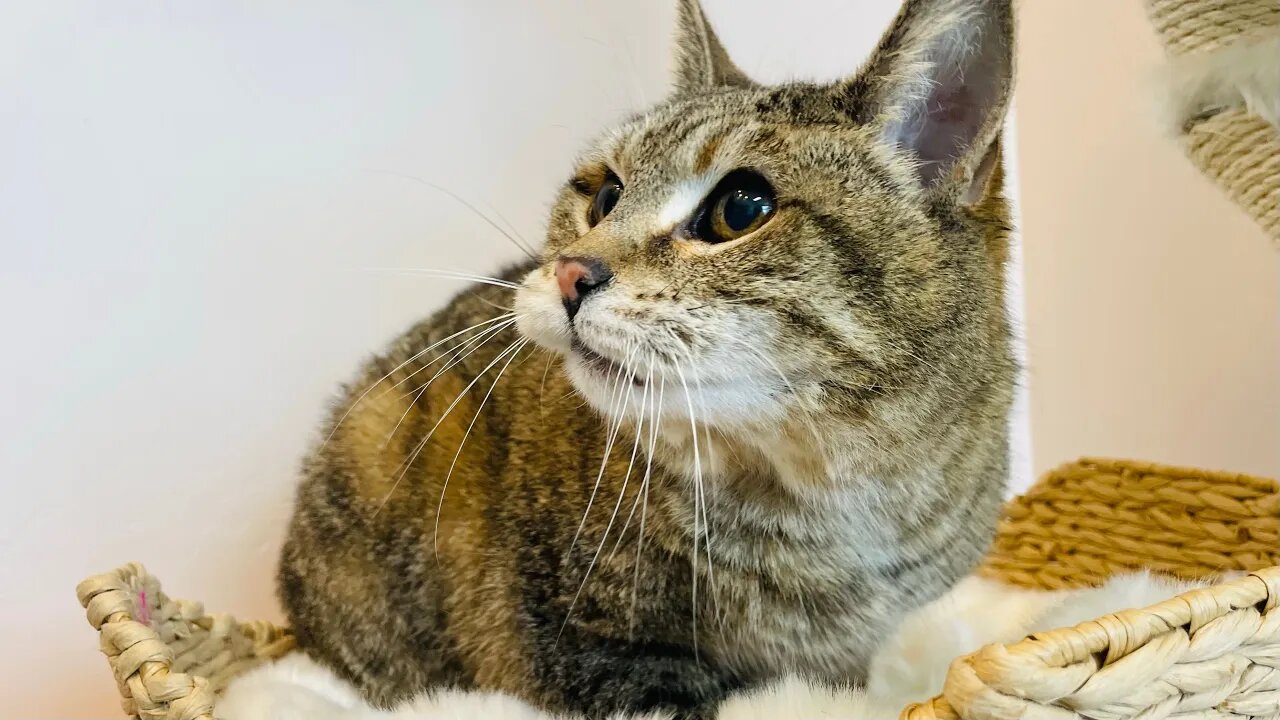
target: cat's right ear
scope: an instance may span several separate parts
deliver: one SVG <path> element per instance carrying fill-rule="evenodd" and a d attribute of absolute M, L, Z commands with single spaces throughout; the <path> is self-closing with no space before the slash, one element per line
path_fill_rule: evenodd
<path fill-rule="evenodd" d="M 708 22 L 698 0 L 677 0 L 677 24 L 675 44 L 675 83 L 677 94 L 689 94 L 720 87 L 752 87 L 756 84 L 736 67 L 721 44 Z"/>
<path fill-rule="evenodd" d="M 858 123 L 877 127 L 884 143 L 908 155 L 915 164 L 922 188 L 956 194 L 968 203 L 980 198 L 995 164 L 1000 131 L 1011 100 L 1013 71 L 1013 10 L 1011 0 L 907 0 L 897 18 L 860 74 L 835 86 L 835 101 Z"/>

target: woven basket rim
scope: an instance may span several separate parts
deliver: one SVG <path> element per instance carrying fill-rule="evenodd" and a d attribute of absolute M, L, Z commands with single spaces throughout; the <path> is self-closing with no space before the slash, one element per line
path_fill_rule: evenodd
<path fill-rule="evenodd" d="M 1108 665 L 1127 655 L 1134 648 L 1142 646 L 1160 633 L 1176 627 L 1188 627 L 1193 631 L 1219 615 L 1206 616 L 1203 610 L 1208 605 L 1217 606 L 1221 612 L 1259 606 L 1265 611 L 1280 605 L 1280 565 L 1249 573 L 1243 577 L 1187 591 L 1145 608 L 1133 608 L 1095 618 L 1075 625 L 1034 634 L 1012 643 L 990 643 L 987 648 L 1000 648 L 1002 652 L 1028 655 L 1063 666 L 1089 659 L 1104 652 L 1101 665 Z"/>
<path fill-rule="evenodd" d="M 79 582 L 75 591 L 90 624 L 99 631 L 101 651 L 106 654 L 120 694 L 123 711 L 129 716 L 171 720 L 212 720 L 218 674 L 224 678 L 258 663 L 283 656 L 295 646 L 291 630 L 266 621 L 237 622 L 234 616 L 223 613 L 206 615 L 201 602 L 171 599 L 162 592 L 160 583 L 141 563 L 133 562 Z M 234 634 L 242 637 L 241 644 L 252 649 L 238 656 L 219 651 L 185 672 L 174 670 L 178 655 L 157 629 L 157 624 L 196 627 L 208 634 L 210 640 L 223 647 Z M 151 618 L 153 609 L 163 617 Z"/>
<path fill-rule="evenodd" d="M 1076 461 L 1064 463 L 1056 467 L 1049 475 L 1074 467 L 1108 471 L 1118 474 L 1143 474 L 1202 479 L 1218 483 L 1244 485 L 1250 489 L 1265 492 L 1273 492 L 1280 491 L 1280 480 L 1237 472 L 1210 470 L 1206 470 L 1185 466 L 1128 460 L 1098 456 L 1085 456 Z M 1044 486 L 1040 483 L 1035 483 L 1020 496 L 1026 498 L 1031 498 L 1044 491 Z"/>
<path fill-rule="evenodd" d="M 1185 592 L 1149 607 L 1123 610 L 1068 627 L 1037 633 L 1012 643 L 992 643 L 954 660 L 950 668 L 942 694 L 922 703 L 913 704 L 903 710 L 898 720 L 962 720 L 966 718 L 1059 718 L 1048 709 L 1035 704 L 1027 690 L 1034 682 L 1046 694 L 1060 698 L 1085 690 L 1097 673 L 1144 649 L 1150 649 L 1165 636 L 1183 629 L 1189 636 L 1234 612 L 1255 607 L 1260 615 L 1280 608 L 1280 565 L 1253 572 L 1241 578 Z M 1061 718 L 1079 717 L 1063 708 Z"/>

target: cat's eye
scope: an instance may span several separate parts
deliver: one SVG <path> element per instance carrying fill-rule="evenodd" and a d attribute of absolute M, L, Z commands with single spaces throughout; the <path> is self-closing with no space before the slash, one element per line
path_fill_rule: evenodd
<path fill-rule="evenodd" d="M 694 228 L 698 238 L 713 243 L 737 239 L 753 232 L 766 223 L 775 211 L 777 203 L 772 187 L 761 175 L 749 170 L 738 170 L 731 173 L 722 180 L 708 198 Z"/>
<path fill-rule="evenodd" d="M 589 224 L 594 227 L 609 214 L 616 204 L 622 192 L 622 185 L 619 179 L 610 172 L 593 197 L 589 217 Z"/>

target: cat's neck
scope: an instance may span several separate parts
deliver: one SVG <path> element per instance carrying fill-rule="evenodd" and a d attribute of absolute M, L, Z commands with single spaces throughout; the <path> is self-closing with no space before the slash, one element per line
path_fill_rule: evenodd
<path fill-rule="evenodd" d="M 770 505 L 798 504 L 808 508 L 841 501 L 847 495 L 862 497 L 871 491 L 870 485 L 905 485 L 895 479 L 911 480 L 939 471 L 946 461 L 937 448 L 897 447 L 895 452 L 886 452 L 886 440 L 867 431 L 804 419 L 773 422 L 756 426 L 743 426 L 730 429 L 699 427 L 695 439 L 691 424 L 669 421 L 660 426 L 653 458 L 669 471 L 691 482 L 701 480 L 722 487 L 741 487 L 760 492 L 758 501 Z"/>
<path fill-rule="evenodd" d="M 922 494 L 937 486 L 945 468 L 936 458 L 917 453 L 907 462 L 885 462 L 868 451 L 873 440 L 852 430 L 841 435 L 815 432 L 811 423 L 785 423 L 730 432 L 699 428 L 696 449 L 691 428 L 674 423 L 662 429 L 654 449 L 654 459 L 673 476 L 675 494 L 683 492 L 694 502 L 705 504 L 704 518 L 714 526 L 718 518 L 745 541 L 762 534 L 802 543 L 833 541 L 846 534 L 860 535 L 869 541 L 881 534 L 877 528 L 899 524 L 901 513 L 919 505 Z"/>
<path fill-rule="evenodd" d="M 824 588 L 841 588 L 886 571 L 900 561 L 903 510 L 918 506 L 920 489 L 941 485 L 928 475 L 941 471 L 923 468 L 890 475 L 841 474 L 850 470 L 825 459 L 824 453 L 778 432 L 766 447 L 717 433 L 699 433 L 699 459 L 695 464 L 690 434 L 676 431 L 655 446 L 655 461 L 667 470 L 668 480 L 652 507 L 664 516 L 668 551 L 678 554 L 696 552 L 711 557 L 720 569 L 761 578 L 786 591 L 814 593 Z"/>

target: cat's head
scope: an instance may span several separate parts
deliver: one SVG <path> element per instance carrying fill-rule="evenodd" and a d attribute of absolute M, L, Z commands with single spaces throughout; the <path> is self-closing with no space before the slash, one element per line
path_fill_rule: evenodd
<path fill-rule="evenodd" d="M 1009 0 L 909 0 L 859 75 L 833 84 L 757 85 L 732 63 L 695 0 L 679 0 L 676 88 L 670 98 L 610 131 L 585 154 L 554 204 L 542 263 L 527 276 L 516 296 L 520 331 L 544 347 L 563 354 L 567 373 L 583 396 L 603 413 L 648 414 L 659 398 L 666 416 L 696 415 L 699 421 L 726 431 L 796 418 L 884 426 L 905 437 L 944 420 L 946 406 L 990 385 L 1007 386 L 1011 378 L 1003 292 L 1008 214 L 1001 195 L 1000 130 L 1011 92 L 1012 20 Z"/>

